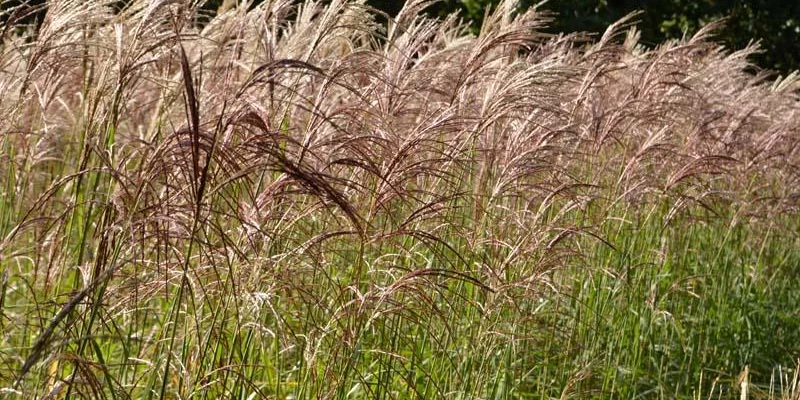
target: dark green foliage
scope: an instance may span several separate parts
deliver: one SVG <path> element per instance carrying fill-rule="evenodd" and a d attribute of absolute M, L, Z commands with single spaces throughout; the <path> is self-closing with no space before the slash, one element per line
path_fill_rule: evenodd
<path fill-rule="evenodd" d="M 668 39 L 681 38 L 685 31 L 689 36 L 707 23 L 727 17 L 726 25 L 718 32 L 718 40 L 734 51 L 740 49 L 759 39 L 764 53 L 754 56 L 755 63 L 761 67 L 786 72 L 800 68 L 800 2 L 771 0 L 561 0 L 552 0 L 540 7 L 558 14 L 548 30 L 553 33 L 583 31 L 601 34 L 609 25 L 630 12 L 640 10 L 645 12 L 638 17 L 643 43 L 653 46 Z M 445 15 L 452 12 L 458 12 L 476 26 L 480 25 L 486 10 L 497 5 L 499 0 L 445 0 L 430 7 L 429 12 L 435 15 Z M 391 14 L 398 10 L 403 1 L 369 1 L 370 4 Z M 524 9 L 537 4 L 539 0 L 522 0 L 519 5 Z"/>
<path fill-rule="evenodd" d="M 555 0 L 543 6 L 561 15 L 553 23 L 551 30 L 561 32 L 582 31 L 601 32 L 611 23 L 630 12 L 640 10 L 645 11 L 639 18 L 643 42 L 654 45 L 667 39 L 680 38 L 685 32 L 691 35 L 704 25 L 718 19 L 727 18 L 726 24 L 718 33 L 718 40 L 731 49 L 741 49 L 753 41 L 760 40 L 764 53 L 756 56 L 754 61 L 761 67 L 786 71 L 800 68 L 800 3 L 771 0 L 649 0 Z M 523 8 L 536 3 L 531 0 L 523 0 Z M 486 4 L 490 3 L 483 0 L 474 0 Z"/>
<path fill-rule="evenodd" d="M 639 10 L 645 12 L 638 18 L 644 44 L 655 45 L 668 39 L 680 38 L 686 33 L 691 35 L 705 24 L 723 18 L 728 19 L 725 25 L 718 33 L 718 40 L 732 50 L 744 48 L 752 41 L 761 41 L 762 53 L 754 56 L 755 63 L 762 68 L 773 69 L 786 73 L 800 68 L 800 2 L 772 0 L 561 0 L 551 0 L 540 8 L 556 13 L 558 17 L 551 23 L 549 31 L 553 33 L 582 31 L 601 34 L 606 27 L 628 13 Z M 499 0 L 443 0 L 429 7 L 428 14 L 441 16 L 457 12 L 473 25 L 477 30 L 488 8 L 495 7 Z M 0 2 L 0 6 L 4 11 L 21 4 L 32 6 L 22 14 L 27 22 L 40 21 L 45 13 L 41 10 L 44 0 L 23 1 L 13 0 Z M 396 15 L 405 3 L 401 0 L 367 0 L 368 4 L 390 15 Z M 205 5 L 206 10 L 214 11 L 222 4 L 222 0 L 208 0 Z M 525 9 L 540 2 L 537 0 L 520 0 L 520 8 Z M 0 20 L 6 20 L 9 15 L 0 15 Z"/>

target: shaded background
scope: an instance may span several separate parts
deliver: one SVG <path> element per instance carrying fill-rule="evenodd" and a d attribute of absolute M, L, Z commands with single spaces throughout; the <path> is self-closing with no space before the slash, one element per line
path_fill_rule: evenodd
<path fill-rule="evenodd" d="M 607 26 L 630 12 L 637 10 L 645 11 L 638 19 L 638 27 L 642 32 L 641 43 L 651 46 L 670 38 L 680 38 L 685 33 L 691 35 L 700 27 L 709 22 L 724 17 L 728 18 L 725 27 L 718 32 L 717 40 L 732 50 L 741 49 L 753 40 L 760 40 L 764 52 L 753 57 L 752 61 L 760 68 L 771 69 L 783 74 L 800 69 L 800 0 L 551 0 L 539 8 L 559 14 L 549 27 L 548 32 L 584 32 L 602 33 Z M 499 0 L 443 0 L 428 9 L 428 14 L 440 16 L 456 11 L 477 30 L 486 9 L 496 6 Z M 404 0 L 366 0 L 369 4 L 394 16 L 404 4 Z M 16 16 L 23 16 L 26 23 L 42 19 L 42 13 L 27 12 L 40 7 L 45 0 L 31 0 L 26 2 L 33 7 L 24 12 L 18 12 Z M 0 10 L 4 11 L 0 21 L 8 20 L 12 6 L 21 4 L 21 0 L 0 0 Z M 216 10 L 223 0 L 209 0 L 205 7 L 209 10 Z M 524 9 L 536 4 L 538 0 L 520 0 L 520 8 Z"/>
<path fill-rule="evenodd" d="M 551 0 L 539 8 L 559 14 L 550 26 L 549 32 L 571 32 L 584 31 L 598 33 L 604 32 L 606 27 L 628 13 L 638 10 L 645 11 L 638 18 L 638 27 L 642 31 L 641 42 L 649 46 L 653 46 L 667 39 L 683 37 L 684 31 L 690 35 L 707 23 L 724 17 L 728 18 L 726 25 L 718 34 L 717 39 L 731 50 L 744 48 L 751 41 L 760 40 L 763 53 L 753 57 L 753 61 L 761 68 L 772 69 L 784 74 L 800 68 L 800 0 L 568 0 Z M 499 0 L 445 0 L 431 7 L 429 12 L 435 15 L 445 15 L 451 12 L 457 12 L 478 28 L 487 7 L 495 7 Z M 404 2 L 399 0 L 368 0 L 368 4 L 394 15 L 399 11 Z M 520 7 L 524 9 L 538 3 L 533 0 L 521 0 Z"/>

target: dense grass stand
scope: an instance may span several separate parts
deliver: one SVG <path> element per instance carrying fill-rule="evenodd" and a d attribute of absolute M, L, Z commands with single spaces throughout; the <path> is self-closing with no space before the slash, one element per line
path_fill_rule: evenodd
<path fill-rule="evenodd" d="M 38 30 L 3 25 L 0 54 L 0 393 L 8 398 L 211 399 L 368 398 L 372 399 L 729 398 L 797 399 L 800 332 L 800 209 L 800 116 L 798 75 L 781 78 L 745 73 L 753 48 L 730 52 L 709 41 L 712 25 L 690 38 L 650 49 L 640 46 L 632 16 L 619 21 L 591 43 L 578 36 L 540 34 L 547 21 L 533 10 L 517 15 L 511 1 L 501 4 L 475 37 L 453 17 L 434 21 L 420 13 L 430 2 L 413 0 L 387 25 L 380 25 L 371 9 L 359 3 L 279 0 L 237 5 L 208 20 L 195 2 L 135 0 L 119 11 L 114 0 L 54 0 Z"/>

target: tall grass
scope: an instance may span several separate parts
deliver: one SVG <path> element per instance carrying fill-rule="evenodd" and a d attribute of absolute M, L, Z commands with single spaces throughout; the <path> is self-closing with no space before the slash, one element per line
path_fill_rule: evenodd
<path fill-rule="evenodd" d="M 430 1 L 412 1 L 385 27 L 363 3 L 276 0 L 225 6 L 217 16 L 205 16 L 198 2 L 172 1 L 54 0 L 40 28 L 21 25 L 24 7 L 7 10 L 0 44 L 0 391 L 10 398 L 241 398 L 698 398 L 798 398 L 800 243 L 799 183 L 800 102 L 797 74 L 784 78 L 747 74 L 750 48 L 731 53 L 708 40 L 714 25 L 689 38 L 648 49 L 638 44 L 632 14 L 590 43 L 581 35 L 550 36 L 539 33 L 550 17 L 536 10 L 517 14 L 512 1 L 503 2 L 475 36 L 454 17 L 435 21 L 420 14 Z"/>

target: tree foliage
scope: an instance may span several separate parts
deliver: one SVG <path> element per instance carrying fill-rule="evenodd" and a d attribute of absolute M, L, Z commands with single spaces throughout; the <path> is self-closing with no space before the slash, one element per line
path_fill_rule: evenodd
<path fill-rule="evenodd" d="M 638 27 L 642 33 L 642 43 L 653 46 L 665 40 L 679 38 L 686 34 L 691 35 L 707 23 L 725 18 L 725 24 L 717 33 L 717 40 L 732 50 L 743 48 L 752 42 L 758 41 L 763 52 L 754 56 L 753 61 L 762 68 L 777 70 L 784 73 L 800 69 L 800 1 L 764 0 L 519 0 L 520 11 L 539 4 L 539 8 L 553 12 L 557 15 L 548 28 L 550 33 L 567 32 L 603 33 L 607 26 L 628 14 L 638 10 L 644 12 L 638 16 Z M 487 10 L 497 5 L 500 0 L 441 0 L 430 6 L 427 11 L 431 14 L 441 16 L 457 12 L 477 30 Z M 0 0 L 0 21 L 4 21 L 13 13 L 11 9 L 21 4 L 28 4 L 31 8 L 15 13 L 16 17 L 31 21 L 42 19 L 44 0 Z M 395 15 L 403 6 L 405 0 L 366 0 L 368 4 L 390 15 Z M 205 9 L 213 11 L 223 4 L 224 0 L 209 0 L 205 2 Z M 264 0 L 254 0 L 258 3 Z"/>
<path fill-rule="evenodd" d="M 679 38 L 686 34 L 690 35 L 709 22 L 725 18 L 725 24 L 717 33 L 719 41 L 731 49 L 741 49 L 753 41 L 759 41 L 764 53 L 755 56 L 753 61 L 761 67 L 786 72 L 800 68 L 800 2 L 786 2 L 779 0 L 552 0 L 541 5 L 539 9 L 550 10 L 558 15 L 549 27 L 549 32 L 579 32 L 602 33 L 608 25 L 629 13 L 639 10 L 644 11 L 638 18 L 638 27 L 642 32 L 642 42 L 651 46 L 669 39 Z M 431 7 L 429 12 L 440 15 L 457 11 L 475 26 L 479 26 L 487 9 L 495 6 L 499 0 L 445 0 Z M 402 6 L 402 1 L 395 0 L 389 1 L 372 0 L 368 3 L 392 14 Z M 536 5 L 540 0 L 521 0 L 520 10 Z"/>

